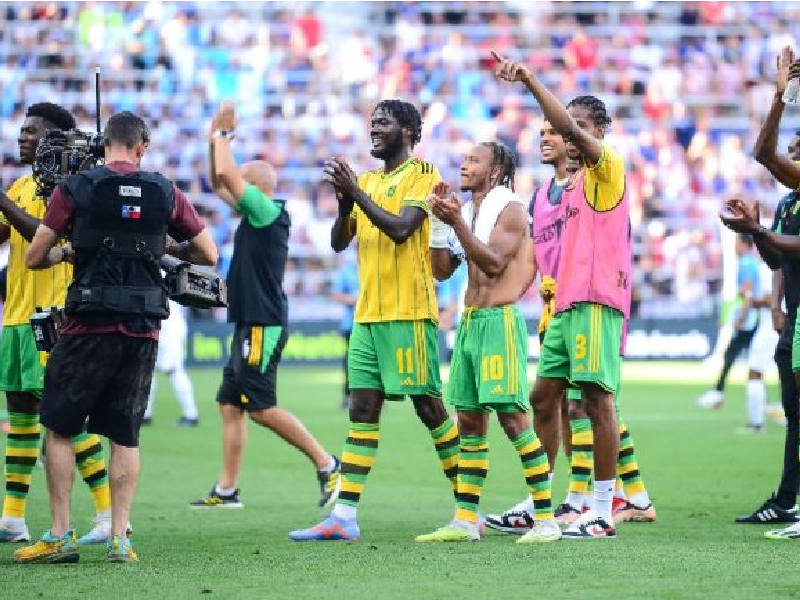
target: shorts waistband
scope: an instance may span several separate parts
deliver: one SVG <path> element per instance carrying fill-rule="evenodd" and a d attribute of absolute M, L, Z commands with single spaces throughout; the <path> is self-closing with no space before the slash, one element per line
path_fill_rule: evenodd
<path fill-rule="evenodd" d="M 476 320 L 494 318 L 501 316 L 510 312 L 514 316 L 521 316 L 521 312 L 517 306 L 512 304 L 493 307 L 479 308 L 467 306 L 464 311 L 463 318 L 471 320 Z"/>

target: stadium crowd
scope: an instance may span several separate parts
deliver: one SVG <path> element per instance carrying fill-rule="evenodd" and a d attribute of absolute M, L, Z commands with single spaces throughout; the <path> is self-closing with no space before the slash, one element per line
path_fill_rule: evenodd
<path fill-rule="evenodd" d="M 225 98 L 236 98 L 247 130 L 240 133 L 235 149 L 238 159 L 263 156 L 280 170 L 278 196 L 288 199 L 293 222 L 287 292 L 305 301 L 293 304 L 295 316 L 341 310 L 327 301 L 336 262 L 327 238 L 337 207 L 331 189 L 320 185 L 322 161 L 341 153 L 358 169 L 373 168 L 365 125 L 370 109 L 380 97 L 404 97 L 421 106 L 425 122 L 418 154 L 435 163 L 446 180 L 454 181 L 463 152 L 474 140 L 498 138 L 518 154 L 517 189 L 528 198 L 548 171 L 539 161 L 540 110 L 519 90 L 500 88 L 491 76 L 488 48 L 495 47 L 532 65 L 564 100 L 591 90 L 609 104 L 614 120 L 609 138 L 628 162 L 635 244 L 634 312 L 643 315 L 711 313 L 722 280 L 720 229 L 716 216 L 721 198 L 740 191 L 775 205 L 782 191 L 749 154 L 772 93 L 776 52 L 800 39 L 799 8 L 794 3 L 642 2 L 628 3 L 485 2 L 467 9 L 465 2 L 379 3 L 351 14 L 330 3 L 62 2 L 0 5 L 6 26 L 0 28 L 0 141 L 4 188 L 23 172 L 17 162 L 16 137 L 27 104 L 52 99 L 55 89 L 60 103 L 78 115 L 82 129 L 94 127 L 94 66 L 101 67 L 103 117 L 127 108 L 148 117 L 153 129 L 152 147 L 145 162 L 176 181 L 201 208 L 221 249 L 220 270 L 228 267 L 235 224 L 228 208 L 213 196 L 207 176 L 205 132 L 215 107 Z M 793 129 L 791 112 L 782 125 Z"/>

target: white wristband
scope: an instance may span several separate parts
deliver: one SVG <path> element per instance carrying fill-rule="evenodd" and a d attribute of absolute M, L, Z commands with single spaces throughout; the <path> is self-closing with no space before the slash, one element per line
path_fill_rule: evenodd
<path fill-rule="evenodd" d="M 433 215 L 432 213 L 429 218 L 431 223 L 430 234 L 430 242 L 429 246 L 432 248 L 448 248 L 448 240 L 449 234 L 452 228 Z"/>

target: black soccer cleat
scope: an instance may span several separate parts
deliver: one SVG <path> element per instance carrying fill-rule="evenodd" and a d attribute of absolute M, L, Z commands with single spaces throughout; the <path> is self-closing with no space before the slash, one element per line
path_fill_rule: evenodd
<path fill-rule="evenodd" d="M 770 498 L 760 507 L 750 514 L 735 518 L 735 523 L 746 524 L 764 524 L 787 523 L 794 523 L 800 521 L 798 518 L 798 508 L 795 506 L 789 509 L 784 509 L 774 502 L 774 498 Z"/>
<path fill-rule="evenodd" d="M 231 495 L 221 495 L 216 492 L 216 486 L 214 486 L 210 492 L 204 497 L 196 500 L 190 501 L 189 507 L 193 509 L 238 509 L 243 508 L 243 504 L 239 498 L 239 491 L 237 488 Z"/>

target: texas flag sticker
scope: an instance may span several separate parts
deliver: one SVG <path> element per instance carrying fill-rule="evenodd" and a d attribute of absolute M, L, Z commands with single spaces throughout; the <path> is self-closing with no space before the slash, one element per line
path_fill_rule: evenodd
<path fill-rule="evenodd" d="M 126 205 L 122 205 L 122 219 L 140 219 L 141 215 L 141 206 Z"/>

